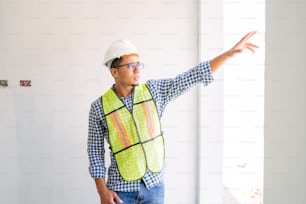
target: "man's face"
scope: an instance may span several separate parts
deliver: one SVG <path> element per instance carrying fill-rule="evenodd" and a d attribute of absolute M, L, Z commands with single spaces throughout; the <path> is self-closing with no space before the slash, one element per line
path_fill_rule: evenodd
<path fill-rule="evenodd" d="M 122 86 L 135 86 L 139 84 L 140 74 L 140 69 L 138 68 L 133 69 L 131 66 L 128 65 L 131 63 L 135 63 L 139 62 L 139 58 L 138 56 L 133 54 L 134 55 L 128 55 L 122 56 L 122 60 L 119 66 L 121 66 L 116 68 L 111 68 L 111 72 L 113 76 L 115 79 L 116 83 L 118 83 Z"/>

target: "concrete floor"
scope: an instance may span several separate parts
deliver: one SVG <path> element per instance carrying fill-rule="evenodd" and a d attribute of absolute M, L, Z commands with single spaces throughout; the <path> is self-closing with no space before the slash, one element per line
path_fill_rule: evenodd
<path fill-rule="evenodd" d="M 248 201 L 243 202 L 239 202 L 231 192 L 228 188 L 225 187 L 224 190 L 224 204 L 263 204 L 263 194 L 261 189 L 254 189 L 250 191 L 244 193 L 245 195 L 248 199 Z"/>

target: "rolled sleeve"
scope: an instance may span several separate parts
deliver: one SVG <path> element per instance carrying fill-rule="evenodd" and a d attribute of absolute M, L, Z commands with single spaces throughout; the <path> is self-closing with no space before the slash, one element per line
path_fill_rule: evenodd
<path fill-rule="evenodd" d="M 202 76 L 202 80 L 201 80 L 203 85 L 206 86 L 212 82 L 214 81 L 214 80 L 211 70 L 209 61 L 205 61 L 201 63 L 196 67 L 198 67 L 199 75 L 200 76 Z"/>

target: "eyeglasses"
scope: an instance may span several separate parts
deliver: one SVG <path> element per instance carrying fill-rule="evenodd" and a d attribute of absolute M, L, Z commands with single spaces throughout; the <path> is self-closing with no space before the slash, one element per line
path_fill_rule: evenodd
<path fill-rule="evenodd" d="M 128 68 L 129 70 L 134 72 L 137 67 L 140 71 L 141 70 L 144 68 L 144 64 L 141 62 L 133 62 L 131 63 L 127 63 L 129 64 L 120 65 L 112 68 L 119 68 L 124 66 L 128 66 Z"/>

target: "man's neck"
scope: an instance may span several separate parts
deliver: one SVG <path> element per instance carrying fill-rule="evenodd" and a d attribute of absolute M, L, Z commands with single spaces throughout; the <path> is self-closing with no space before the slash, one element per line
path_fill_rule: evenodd
<path fill-rule="evenodd" d="M 127 97 L 133 92 L 134 86 L 124 86 L 126 87 L 118 86 L 116 83 L 113 88 L 114 88 L 114 90 L 117 95 L 117 96 L 126 98 Z"/>

